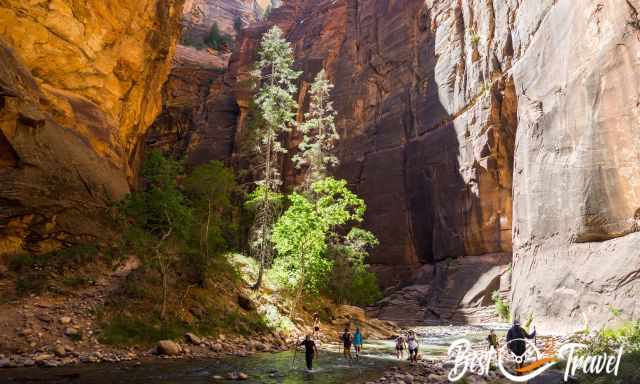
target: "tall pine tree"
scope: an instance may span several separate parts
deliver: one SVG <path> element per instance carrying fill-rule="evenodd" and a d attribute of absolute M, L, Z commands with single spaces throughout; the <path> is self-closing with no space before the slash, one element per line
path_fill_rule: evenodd
<path fill-rule="evenodd" d="M 333 85 L 327 78 L 323 68 L 317 75 L 311 87 L 310 94 L 311 94 L 309 111 L 305 114 L 305 121 L 298 127 L 303 135 L 303 139 L 299 146 L 300 152 L 292 158 L 297 168 L 307 167 L 303 183 L 303 190 L 308 190 L 313 183 L 327 176 L 327 167 L 338 165 L 338 158 L 331 153 L 336 142 L 339 138 L 335 125 L 336 112 L 333 108 L 330 96 Z"/>
<path fill-rule="evenodd" d="M 251 242 L 253 252 L 260 263 L 258 278 L 253 288 L 258 289 L 261 284 L 265 266 L 271 261 L 273 250 L 271 235 L 274 223 L 277 218 L 278 202 L 277 198 L 279 189 L 282 182 L 279 170 L 279 156 L 287 151 L 280 141 L 283 133 L 288 132 L 295 123 L 298 106 L 294 96 L 297 92 L 295 81 L 301 73 L 292 68 L 294 63 L 293 50 L 284 37 L 282 31 L 276 25 L 262 36 L 255 69 L 252 73 L 255 79 L 259 81 L 261 86 L 255 97 L 255 101 L 265 122 L 258 133 L 259 141 L 259 153 L 261 160 L 260 166 L 262 178 L 256 182 L 258 187 L 252 195 L 251 200 L 255 208 L 255 221 L 252 229 Z"/>

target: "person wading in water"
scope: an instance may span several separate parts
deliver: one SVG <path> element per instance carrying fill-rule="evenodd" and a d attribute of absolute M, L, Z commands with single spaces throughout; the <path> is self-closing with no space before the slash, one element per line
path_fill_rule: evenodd
<path fill-rule="evenodd" d="M 508 349 L 521 361 L 517 362 L 518 367 L 522 367 L 525 361 L 526 343 L 525 339 L 533 339 L 536 335 L 535 326 L 532 334 L 528 334 L 520 325 L 520 321 L 516 318 L 513 323 L 513 326 L 509 330 L 506 337 Z"/>
<path fill-rule="evenodd" d="M 406 340 L 403 334 L 399 334 L 401 335 L 395 340 L 396 348 L 395 346 L 396 351 L 396 355 L 398 359 L 403 359 L 404 350 L 406 347 Z"/>
<path fill-rule="evenodd" d="M 356 327 L 356 330 L 354 334 L 353 341 L 356 357 L 357 360 L 359 360 L 359 355 L 361 352 L 362 347 L 363 343 L 363 337 L 359 327 Z"/>
<path fill-rule="evenodd" d="M 410 360 L 412 364 L 417 363 L 418 358 L 419 346 L 417 338 L 415 332 L 411 331 L 410 330 L 408 338 L 407 336 L 407 341 L 409 353 L 409 360 Z"/>
<path fill-rule="evenodd" d="M 349 365 L 350 366 L 352 365 L 352 361 L 351 348 L 353 341 L 353 337 L 349 330 L 348 326 L 347 328 L 344 329 L 344 333 L 341 335 L 341 339 L 343 343 L 343 354 Z"/>
<path fill-rule="evenodd" d="M 313 363 L 314 355 L 317 355 L 318 353 L 315 342 L 311 339 L 311 335 L 307 335 L 303 341 L 298 346 L 305 346 L 305 358 L 307 370 L 311 371 L 313 368 Z"/>
<path fill-rule="evenodd" d="M 487 337 L 487 339 L 489 346 L 489 350 L 492 346 L 496 352 L 497 352 L 499 348 L 499 344 L 497 339 L 497 335 L 496 335 L 494 330 L 492 329 Z"/>

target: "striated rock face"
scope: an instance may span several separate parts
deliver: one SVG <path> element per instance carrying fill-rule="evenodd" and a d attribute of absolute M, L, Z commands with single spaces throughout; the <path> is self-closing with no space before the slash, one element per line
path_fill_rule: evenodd
<path fill-rule="evenodd" d="M 235 36 L 237 31 L 233 25 L 238 17 L 244 25 L 248 25 L 257 21 L 271 4 L 273 0 L 185 0 L 182 24 L 184 29 L 184 33 L 201 39 L 208 35 L 213 24 L 216 22 L 221 31 Z"/>
<path fill-rule="evenodd" d="M 269 17 L 269 24 L 279 24 L 295 47 L 298 67 L 306 71 L 299 100 L 306 103 L 304 93 L 315 74 L 324 67 L 336 85 L 333 96 L 340 117 L 337 123 L 341 135 L 339 176 L 346 177 L 368 204 L 366 224 L 382 241 L 372 259 L 387 285 L 416 282 L 422 291 L 440 280 L 434 269 L 432 284 L 417 280 L 416 271 L 421 263 L 436 264 L 453 257 L 513 253 L 513 307 L 520 318 L 532 314 L 543 330 L 581 329 L 584 317 L 597 326 L 609 319 L 609 306 L 623 308 L 625 317 L 637 316 L 634 299 L 640 289 L 639 213 L 638 176 L 640 164 L 638 80 L 640 26 L 638 1 L 474 1 L 418 0 L 378 2 L 289 0 Z M 236 134 L 242 137 L 251 94 L 243 87 L 260 35 L 270 26 L 261 24 L 244 31 L 230 65 L 230 78 L 236 81 L 234 92 L 240 111 Z M 445 319 L 465 314 L 464 295 L 435 296 L 431 287 L 428 301 Z M 447 275 L 453 284 L 480 277 L 464 273 Z M 489 264 L 504 269 L 509 258 L 500 256 Z M 490 293 L 490 285 L 470 302 L 483 302 Z M 285 163 L 290 184 L 295 181 L 295 172 Z"/>
<path fill-rule="evenodd" d="M 270 20 L 283 28 L 295 48 L 299 68 L 306 70 L 300 88 L 304 91 L 318 71 L 324 67 L 335 84 L 333 98 L 338 114 L 337 124 L 341 135 L 339 154 L 342 165 L 336 172 L 350 181 L 353 187 L 368 203 L 366 225 L 382 240 L 372 259 L 374 263 L 392 265 L 427 263 L 458 256 L 511 251 L 511 169 L 516 117 L 513 82 L 487 59 L 475 57 L 465 34 L 463 13 L 439 16 L 421 1 L 364 3 L 356 1 L 289 2 L 273 12 Z M 241 35 L 239 51 L 230 64 L 231 72 L 241 81 L 246 78 L 260 34 L 268 27 L 258 26 Z M 235 94 L 244 113 L 250 94 L 239 89 Z"/>
<path fill-rule="evenodd" d="M 559 331 L 598 326 L 613 318 L 610 308 L 622 309 L 624 318 L 639 318 L 638 298 L 640 291 L 640 148 L 640 24 L 638 20 L 640 1 L 581 2 L 559 1 L 554 4 L 539 5 L 541 15 L 536 30 L 513 69 L 518 92 L 518 126 L 514 180 L 514 306 L 518 312 L 533 312 L 536 317 L 544 317 L 546 328 Z M 528 17 L 528 13 L 521 13 L 520 18 Z"/>
<path fill-rule="evenodd" d="M 112 3 L 97 1 L 57 1 L 42 2 L 5 1 L 0 4 L 0 148 L 0 253 L 22 251 L 45 251 L 65 243 L 93 239 L 104 232 L 97 218 L 111 200 L 120 198 L 127 192 L 135 170 L 140 139 L 160 111 L 161 101 L 160 90 L 166 78 L 178 33 L 182 0 L 154 0 Z"/>
<path fill-rule="evenodd" d="M 157 148 L 176 157 L 185 157 L 189 165 L 196 165 L 212 160 L 230 160 L 232 153 L 232 148 L 238 110 L 235 100 L 225 83 L 224 77 L 230 56 L 229 52 L 202 49 L 178 44 L 169 78 L 163 89 L 163 110 L 149 131 L 146 141 L 147 148 Z M 181 23 L 183 36 L 191 36 L 192 40 L 201 40 L 208 35 L 212 25 L 216 22 L 222 32 L 235 36 L 237 32 L 233 24 L 238 17 L 245 25 L 253 23 L 261 16 L 270 2 L 253 0 L 186 0 L 184 7 L 184 12 Z"/>

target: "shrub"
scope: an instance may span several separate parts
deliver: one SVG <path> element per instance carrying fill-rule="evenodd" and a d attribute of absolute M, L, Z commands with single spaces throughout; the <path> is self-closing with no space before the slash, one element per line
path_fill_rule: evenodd
<path fill-rule="evenodd" d="M 230 35 L 222 33 L 219 28 L 217 23 L 214 22 L 211 28 L 209 33 L 203 42 L 208 46 L 216 50 L 227 49 L 231 49 L 234 43 L 234 39 Z"/>
<path fill-rule="evenodd" d="M 495 290 L 492 294 L 492 299 L 495 305 L 496 311 L 500 317 L 504 321 L 511 321 L 511 313 L 509 304 L 501 298 L 499 291 Z"/>

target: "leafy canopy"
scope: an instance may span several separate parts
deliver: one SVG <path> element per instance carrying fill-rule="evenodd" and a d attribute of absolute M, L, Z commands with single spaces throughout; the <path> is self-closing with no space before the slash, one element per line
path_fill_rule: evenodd
<path fill-rule="evenodd" d="M 278 256 L 274 265 L 282 275 L 285 283 L 292 287 L 303 285 L 307 291 L 316 291 L 321 287 L 332 267 L 332 261 L 326 258 L 324 254 L 330 237 L 338 226 L 352 222 L 362 221 L 365 209 L 365 202 L 347 188 L 346 181 L 326 178 L 311 184 L 312 198 L 293 192 L 289 197 L 290 206 L 279 219 L 275 225 L 272 237 Z"/>

